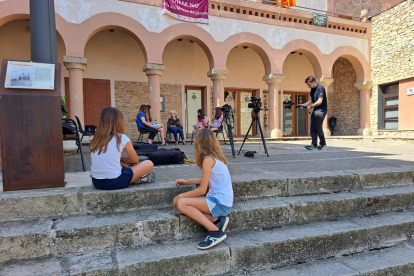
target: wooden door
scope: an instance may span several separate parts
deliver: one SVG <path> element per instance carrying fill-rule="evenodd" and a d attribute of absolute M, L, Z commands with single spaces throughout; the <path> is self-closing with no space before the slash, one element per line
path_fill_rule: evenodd
<path fill-rule="evenodd" d="M 204 88 L 200 87 L 186 87 L 186 134 L 187 138 L 192 136 L 193 126 L 196 122 L 196 118 L 198 109 L 202 109 L 206 116 L 209 117 L 208 111 L 204 108 L 205 104 L 204 93 Z"/>
<path fill-rule="evenodd" d="M 250 98 L 256 94 L 255 91 L 243 90 L 235 90 L 237 103 L 236 102 L 237 114 L 237 118 L 234 119 L 237 123 L 237 130 L 235 135 L 241 137 L 245 136 L 251 124 L 252 120 L 252 110 L 247 107 L 250 102 Z M 249 136 L 256 136 L 256 124 L 253 124 L 253 126 L 249 133 Z"/>
<path fill-rule="evenodd" d="M 94 79 L 84 79 L 83 82 L 84 107 L 85 121 L 85 125 L 93 125 L 98 126 L 101 112 L 105 107 L 111 107 L 110 80 Z"/>
<path fill-rule="evenodd" d="M 84 109 L 85 122 L 83 123 L 86 125 L 93 125 L 98 126 L 100 114 L 103 108 L 111 106 L 110 80 L 93 79 L 84 79 L 83 82 Z M 70 112 L 71 109 L 70 106 L 69 79 L 70 78 L 64 77 L 65 85 L 66 105 L 69 110 L 67 117 L 70 118 L 75 119 Z"/>
<path fill-rule="evenodd" d="M 283 92 L 283 136 L 308 136 L 308 112 L 306 108 L 301 109 L 297 109 L 294 107 L 298 104 L 302 104 L 308 102 L 308 93 L 290 92 Z M 290 108 L 285 108 L 285 106 L 292 102 L 295 104 Z"/>

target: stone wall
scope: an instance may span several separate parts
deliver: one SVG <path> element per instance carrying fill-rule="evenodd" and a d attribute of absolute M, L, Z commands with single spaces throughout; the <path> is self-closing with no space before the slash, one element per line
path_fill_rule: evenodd
<path fill-rule="evenodd" d="M 371 60 L 372 79 L 373 85 L 371 103 L 371 127 L 373 134 L 377 134 L 378 124 L 378 105 L 379 85 L 389 83 L 400 80 L 414 77 L 413 55 L 414 35 L 414 22 L 413 18 L 414 10 L 414 3 L 407 0 L 372 18 Z"/>
<path fill-rule="evenodd" d="M 126 135 L 132 139 L 137 139 L 139 134 L 136 125 L 136 117 L 141 104 L 149 104 L 148 91 L 148 83 L 144 82 L 115 81 L 115 107 L 119 109 L 123 113 L 125 122 Z M 182 118 L 181 99 L 181 85 L 169 84 L 161 84 L 160 90 L 160 94 L 165 96 L 165 111 L 161 111 L 161 121 L 166 126 L 169 116 L 169 112 L 172 108 L 177 111 L 179 118 Z"/>
<path fill-rule="evenodd" d="M 334 115 L 337 119 L 337 126 L 334 130 L 334 136 L 353 135 L 357 135 L 357 131 L 359 127 L 359 107 L 360 103 L 359 90 L 354 85 L 356 81 L 356 74 L 352 65 L 346 58 L 340 58 L 333 64 L 333 93 L 328 93 L 328 118 Z"/>
<path fill-rule="evenodd" d="M 337 12 L 338 13 L 354 15 L 359 16 L 362 9 L 369 8 L 370 10 L 370 16 L 376 15 L 380 13 L 382 8 L 382 0 L 364 0 L 360 1 L 346 0 L 335 0 L 335 2 L 334 6 Z"/>

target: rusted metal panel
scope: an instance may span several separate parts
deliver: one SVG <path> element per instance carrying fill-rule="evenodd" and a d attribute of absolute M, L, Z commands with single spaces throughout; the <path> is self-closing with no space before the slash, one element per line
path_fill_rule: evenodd
<path fill-rule="evenodd" d="M 4 191 L 45 188 L 61 187 L 65 186 L 64 179 L 63 150 L 60 101 L 61 79 L 61 65 L 56 63 L 55 82 L 55 90 L 5 89 L 4 85 L 7 65 L 7 60 L 3 60 L 0 75 L 0 122 L 3 186 Z"/>

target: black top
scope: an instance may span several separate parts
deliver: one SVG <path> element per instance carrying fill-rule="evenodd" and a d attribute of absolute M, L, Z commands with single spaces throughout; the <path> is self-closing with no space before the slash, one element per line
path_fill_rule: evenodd
<path fill-rule="evenodd" d="M 321 97 L 323 98 L 322 103 L 318 106 L 315 107 L 314 110 L 321 110 L 325 112 L 327 112 L 327 99 L 325 89 L 322 85 L 318 84 L 317 85 L 316 87 L 311 89 L 310 96 L 313 104 L 314 103 Z"/>
<path fill-rule="evenodd" d="M 176 126 L 178 127 L 178 125 L 180 121 L 178 118 L 174 119 L 173 118 L 169 118 L 167 124 L 167 129 L 170 129 L 168 128 Z"/>

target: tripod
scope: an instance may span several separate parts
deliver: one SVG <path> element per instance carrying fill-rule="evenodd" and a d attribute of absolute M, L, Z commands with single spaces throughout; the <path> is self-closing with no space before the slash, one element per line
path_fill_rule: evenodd
<path fill-rule="evenodd" d="M 227 134 L 228 134 L 231 147 L 232 151 L 233 158 L 235 158 L 235 155 L 234 144 L 232 130 L 233 128 L 230 122 L 229 123 L 230 119 L 229 112 L 225 112 L 224 115 L 224 119 L 225 123 L 227 126 Z M 224 129 L 224 124 L 223 127 Z"/>
<path fill-rule="evenodd" d="M 265 152 L 265 153 L 269 158 L 269 155 L 267 149 L 265 140 L 260 122 L 259 113 L 260 112 L 255 112 L 253 109 L 252 114 L 252 121 L 244 139 L 241 147 L 238 153 L 238 155 L 239 155 L 248 136 L 251 129 L 255 121 L 256 123 L 256 128 L 258 125 L 260 132 L 260 133 L 264 148 Z M 252 129 L 252 133 L 253 135 L 253 131 Z"/>

